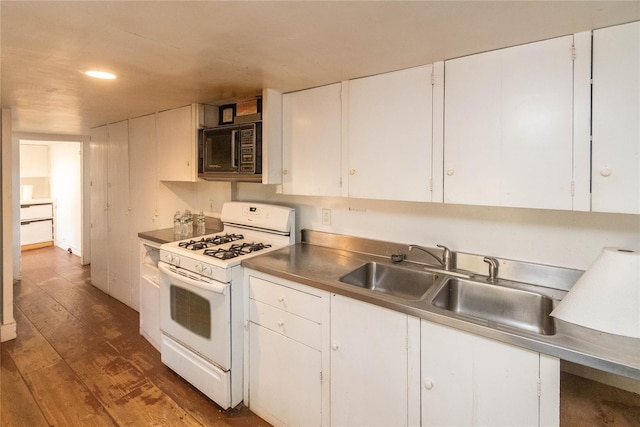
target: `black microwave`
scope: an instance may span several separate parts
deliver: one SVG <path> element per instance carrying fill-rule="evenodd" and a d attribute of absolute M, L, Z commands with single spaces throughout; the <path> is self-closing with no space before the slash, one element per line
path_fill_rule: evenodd
<path fill-rule="evenodd" d="M 223 126 L 212 128 L 207 128 L 199 130 L 199 178 L 223 178 L 232 175 L 258 175 L 262 173 L 262 122 Z"/>

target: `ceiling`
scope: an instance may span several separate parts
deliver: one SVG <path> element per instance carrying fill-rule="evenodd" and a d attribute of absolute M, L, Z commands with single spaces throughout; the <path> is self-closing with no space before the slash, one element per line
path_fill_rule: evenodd
<path fill-rule="evenodd" d="M 254 97 L 265 86 L 286 92 L 443 60 L 464 55 L 608 26 L 640 19 L 640 1 L 254 1 L 0 1 L 1 49 L 0 87 L 2 108 L 12 108 L 13 131 L 69 135 L 86 135 L 91 127 L 196 102 L 220 104 Z M 117 74 L 117 80 L 103 81 L 87 78 L 82 72 L 89 69 L 102 69 Z"/>

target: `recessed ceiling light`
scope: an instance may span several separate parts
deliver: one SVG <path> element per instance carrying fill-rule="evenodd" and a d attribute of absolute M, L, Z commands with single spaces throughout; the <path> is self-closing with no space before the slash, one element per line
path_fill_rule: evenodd
<path fill-rule="evenodd" d="M 92 77 L 96 78 L 105 79 L 114 79 L 117 77 L 113 74 L 108 72 L 91 70 L 92 71 L 86 71 L 85 74 Z"/>

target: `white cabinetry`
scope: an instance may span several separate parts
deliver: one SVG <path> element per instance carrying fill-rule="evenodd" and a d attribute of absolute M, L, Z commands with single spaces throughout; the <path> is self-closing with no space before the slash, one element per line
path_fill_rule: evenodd
<path fill-rule="evenodd" d="M 211 126 L 215 124 L 214 118 L 215 108 L 198 104 L 193 104 L 157 113 L 157 152 L 158 180 L 163 181 L 180 181 L 195 182 L 197 178 L 197 164 L 198 128 L 205 126 Z"/>
<path fill-rule="evenodd" d="M 288 194 L 331 196 L 345 196 L 361 198 L 418 201 L 441 201 L 441 186 L 442 126 L 432 126 L 434 116 L 442 118 L 443 64 L 439 63 L 349 81 L 283 95 L 283 193 Z"/>
<path fill-rule="evenodd" d="M 328 363 L 322 349 L 327 340 L 329 299 L 328 293 L 286 281 L 247 271 L 249 291 L 248 312 L 248 344 L 245 352 L 248 369 L 245 399 L 253 412 L 275 425 L 301 426 L 328 425 Z"/>
<path fill-rule="evenodd" d="M 572 210 L 588 210 L 588 150 L 588 95 L 590 52 L 590 37 L 587 33 L 553 39 L 450 60 L 445 63 L 445 82 L 444 202 L 451 203 Z M 574 115 L 574 96 L 580 100 Z M 574 140 L 574 133 L 581 138 Z M 574 198 L 573 191 L 580 191 Z M 574 157 L 578 166 L 574 169 Z"/>
<path fill-rule="evenodd" d="M 432 65 L 428 65 L 348 81 L 347 135 L 348 157 L 348 197 L 417 201 L 432 201 L 432 165 L 433 157 L 432 124 L 433 116 Z"/>
<path fill-rule="evenodd" d="M 627 24 L 593 31 L 593 109 L 592 210 L 602 212 L 612 212 L 636 214 L 640 213 L 640 114 L 640 22 Z"/>
<path fill-rule="evenodd" d="M 420 416 L 419 399 L 419 319 L 394 311 L 338 295 L 331 294 L 331 426 L 363 426 L 382 425 L 389 426 L 418 425 Z"/>
<path fill-rule="evenodd" d="M 20 232 L 20 243 L 24 249 L 25 246 L 35 247 L 48 246 L 53 244 L 53 204 L 50 202 L 38 202 L 34 200 L 32 202 L 21 204 L 20 211 L 20 219 L 21 223 Z"/>
<path fill-rule="evenodd" d="M 108 294 L 108 234 L 107 193 L 107 125 L 96 128 L 92 128 L 90 134 L 90 177 L 91 189 L 90 194 L 91 242 L 91 283 Z"/>
<path fill-rule="evenodd" d="M 283 94 L 283 183 L 283 193 L 290 194 L 325 196 L 341 196 L 341 128 L 342 124 L 341 111 L 341 83 L 296 92 Z"/>
<path fill-rule="evenodd" d="M 130 228 L 128 132 L 128 120 L 91 129 L 90 156 L 91 196 L 90 204 L 91 208 L 91 280 L 92 284 L 124 303 L 137 309 L 137 297 L 133 297 L 134 290 L 138 294 L 137 281 L 132 285 L 130 273 Z"/>
<path fill-rule="evenodd" d="M 160 316 L 159 312 L 160 302 L 158 270 L 157 266 L 159 259 L 159 244 L 141 239 L 139 243 L 140 258 L 139 271 L 140 303 L 140 333 L 160 352 L 161 329 L 160 331 Z"/>
<path fill-rule="evenodd" d="M 559 363 L 558 359 L 423 320 L 421 323 L 422 426 L 470 426 L 480 425 L 503 426 L 559 426 Z"/>

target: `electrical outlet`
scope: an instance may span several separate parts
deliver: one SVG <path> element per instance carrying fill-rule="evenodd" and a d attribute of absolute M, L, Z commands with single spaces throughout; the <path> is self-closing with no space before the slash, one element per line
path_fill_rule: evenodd
<path fill-rule="evenodd" d="M 331 210 L 329 209 L 322 209 L 322 224 L 325 225 L 331 225 Z"/>

